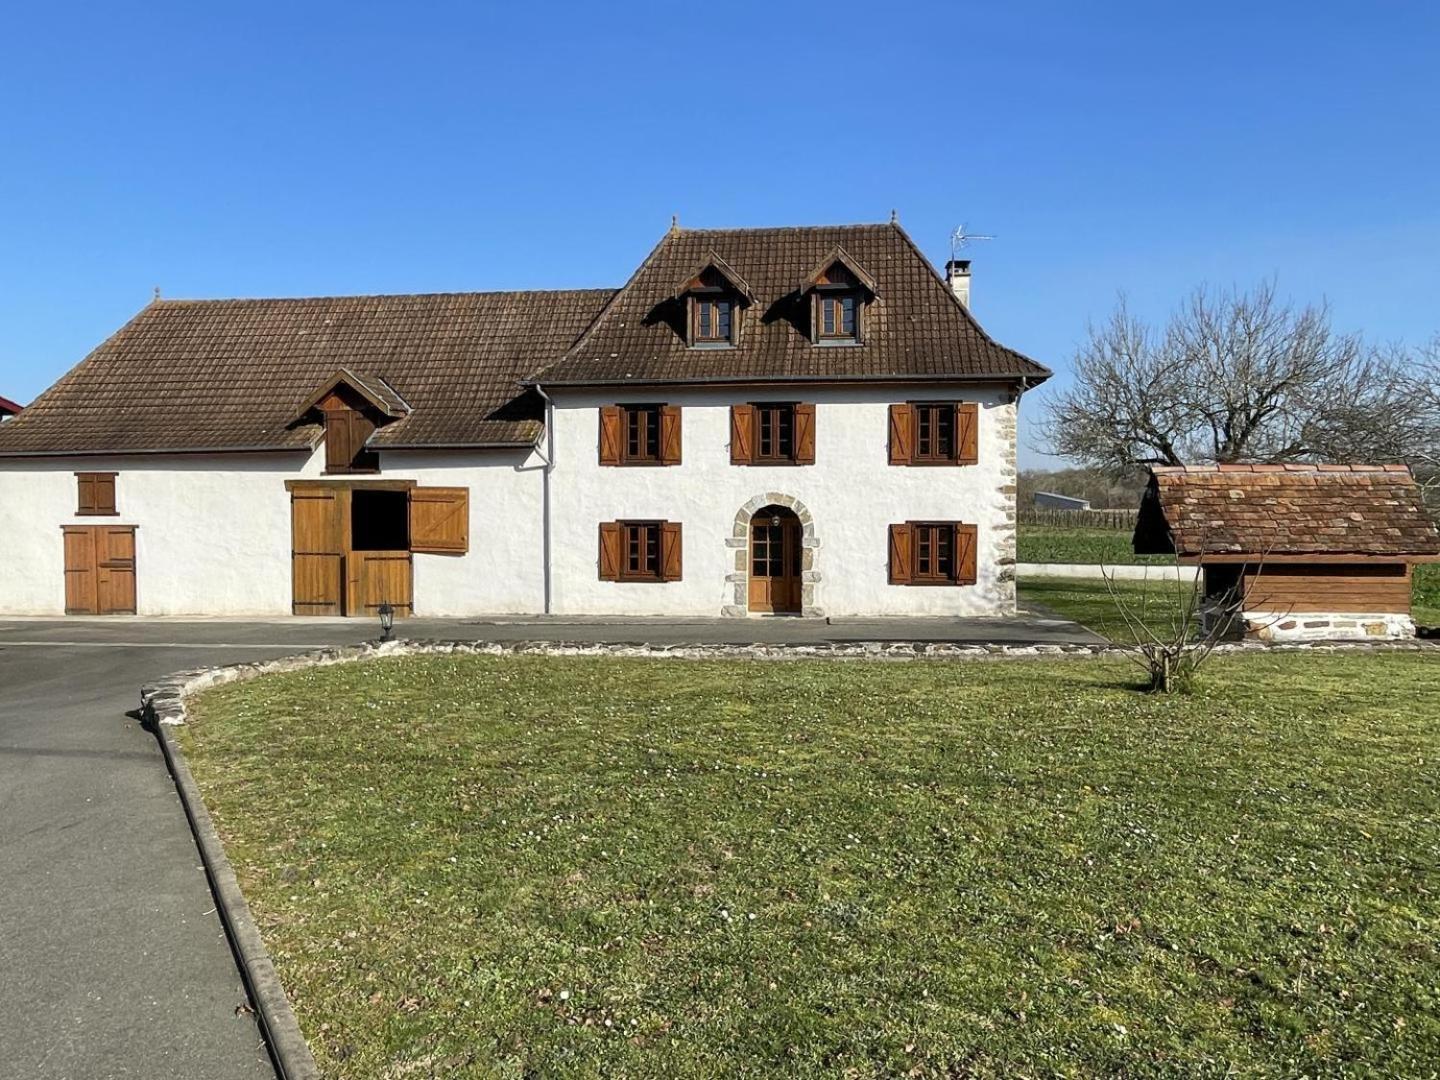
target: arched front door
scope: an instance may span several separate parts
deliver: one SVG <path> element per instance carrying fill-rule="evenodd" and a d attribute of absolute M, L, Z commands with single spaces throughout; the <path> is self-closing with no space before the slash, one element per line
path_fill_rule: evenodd
<path fill-rule="evenodd" d="M 750 538 L 750 567 L 748 605 L 750 611 L 765 613 L 800 613 L 802 601 L 801 572 L 802 559 L 801 548 L 802 528 L 798 517 L 788 508 L 771 505 L 758 510 L 751 519 Z"/>

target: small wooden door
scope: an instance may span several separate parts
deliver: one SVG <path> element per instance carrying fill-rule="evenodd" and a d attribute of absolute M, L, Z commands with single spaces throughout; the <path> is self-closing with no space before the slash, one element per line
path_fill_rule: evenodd
<path fill-rule="evenodd" d="M 67 614 L 135 614 L 136 607 L 135 526 L 64 526 L 65 609 Z"/>
<path fill-rule="evenodd" d="M 350 552 L 347 561 L 348 570 L 346 614 L 358 616 L 377 616 L 380 603 L 387 602 L 394 608 L 396 617 L 411 616 L 413 607 L 411 553 L 407 550 L 367 550 Z"/>
<path fill-rule="evenodd" d="M 295 487 L 292 492 L 292 581 L 293 613 L 299 615 L 344 615 L 345 563 L 349 524 L 349 491 L 343 487 L 316 486 Z"/>
<path fill-rule="evenodd" d="M 774 613 L 800 613 L 802 604 L 801 565 L 801 526 L 797 516 L 784 507 L 766 507 L 752 517 L 750 553 L 749 608 L 753 612 Z"/>

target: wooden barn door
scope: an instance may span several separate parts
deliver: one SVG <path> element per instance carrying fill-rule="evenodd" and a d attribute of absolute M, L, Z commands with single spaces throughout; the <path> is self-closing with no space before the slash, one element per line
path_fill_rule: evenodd
<path fill-rule="evenodd" d="M 67 614 L 134 614 L 136 610 L 135 526 L 64 526 L 65 608 Z"/>
<path fill-rule="evenodd" d="M 292 613 L 299 615 L 344 615 L 345 555 L 348 544 L 349 514 L 349 491 L 343 487 L 316 486 L 292 488 Z"/>
<path fill-rule="evenodd" d="M 411 553 L 407 550 L 368 550 L 364 551 L 352 551 L 348 557 L 348 584 L 346 613 L 355 616 L 376 616 L 381 603 L 389 601 L 398 617 L 410 616 L 413 610 Z"/>

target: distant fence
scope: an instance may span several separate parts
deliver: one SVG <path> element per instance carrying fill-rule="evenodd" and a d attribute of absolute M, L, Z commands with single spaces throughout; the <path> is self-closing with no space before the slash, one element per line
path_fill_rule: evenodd
<path fill-rule="evenodd" d="M 1090 510 L 1064 510 L 1027 507 L 1017 509 L 1017 520 L 1020 525 L 1028 525 L 1065 528 L 1088 528 L 1118 531 L 1133 531 L 1138 511 L 1118 509 Z"/>

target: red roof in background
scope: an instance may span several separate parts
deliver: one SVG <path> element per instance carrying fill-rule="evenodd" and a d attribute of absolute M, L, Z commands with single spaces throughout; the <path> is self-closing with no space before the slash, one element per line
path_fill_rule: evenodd
<path fill-rule="evenodd" d="M 0 395 L 0 413 L 6 413 L 17 414 L 22 411 L 23 406 Z"/>

